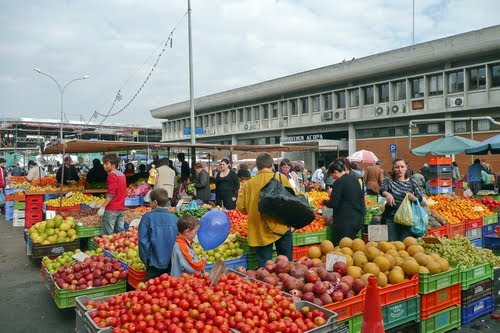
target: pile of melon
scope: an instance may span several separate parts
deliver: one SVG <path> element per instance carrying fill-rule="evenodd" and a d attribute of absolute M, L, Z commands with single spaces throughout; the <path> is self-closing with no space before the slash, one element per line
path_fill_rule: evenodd
<path fill-rule="evenodd" d="M 370 275 L 376 276 L 378 280 L 378 285 L 382 287 L 391 284 L 396 284 L 406 281 L 416 274 L 423 273 L 437 274 L 449 270 L 450 266 L 447 260 L 434 253 L 429 255 L 424 253 L 424 248 L 417 243 L 417 239 L 408 236 L 403 242 L 399 241 L 388 242 L 388 241 L 366 243 L 361 239 L 351 239 L 346 237 L 341 239 L 339 246 L 334 247 L 330 241 L 324 241 L 318 246 L 311 246 L 308 250 L 307 257 L 320 262 L 325 262 L 327 253 L 339 254 L 345 256 L 347 265 L 347 275 L 367 281 Z"/>

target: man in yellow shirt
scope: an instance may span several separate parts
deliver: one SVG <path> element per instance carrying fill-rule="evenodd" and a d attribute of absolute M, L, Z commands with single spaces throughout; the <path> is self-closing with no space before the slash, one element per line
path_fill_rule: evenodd
<path fill-rule="evenodd" d="M 237 209 L 243 213 L 248 214 L 248 233 L 247 237 L 249 246 L 255 247 L 257 261 L 259 267 L 264 267 L 266 262 L 272 259 L 273 245 L 275 245 L 278 255 L 286 255 L 290 261 L 292 259 L 293 243 L 290 228 L 274 219 L 260 214 L 258 208 L 258 203 L 261 189 L 268 183 L 275 174 L 273 168 L 273 159 L 271 155 L 267 153 L 260 153 L 256 159 L 256 165 L 258 170 L 258 174 L 243 184 L 236 203 Z M 275 176 L 286 186 L 291 186 L 287 178 Z"/>

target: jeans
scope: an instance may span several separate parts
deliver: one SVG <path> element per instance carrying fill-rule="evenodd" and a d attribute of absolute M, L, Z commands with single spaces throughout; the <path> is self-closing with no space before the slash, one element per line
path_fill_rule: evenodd
<path fill-rule="evenodd" d="M 105 210 L 104 214 L 102 218 L 102 226 L 104 235 L 109 235 L 125 231 L 124 230 L 124 211 L 115 211 Z"/>
<path fill-rule="evenodd" d="M 386 224 L 388 228 L 388 235 L 389 241 L 403 241 L 405 238 L 409 236 L 414 236 L 411 232 L 411 227 L 398 224 L 394 222 L 393 218 L 384 218 L 382 222 L 382 224 Z"/>
<path fill-rule="evenodd" d="M 468 183 L 469 188 L 470 188 L 473 193 L 473 195 L 477 195 L 478 192 L 481 188 L 481 182 L 478 182 L 472 181 Z"/>
<path fill-rule="evenodd" d="M 266 262 L 272 259 L 273 245 L 276 245 L 277 255 L 285 255 L 291 262 L 293 251 L 293 241 L 292 234 L 289 229 L 286 233 L 273 243 L 269 244 L 265 246 L 255 247 L 257 263 L 259 267 L 264 267 Z"/>

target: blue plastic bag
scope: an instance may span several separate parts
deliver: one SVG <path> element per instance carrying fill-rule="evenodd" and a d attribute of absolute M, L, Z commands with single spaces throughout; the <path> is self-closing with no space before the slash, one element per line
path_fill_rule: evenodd
<path fill-rule="evenodd" d="M 3 207 L 5 204 L 5 196 L 3 192 L 1 190 L 0 193 L 0 207 Z"/>
<path fill-rule="evenodd" d="M 428 227 L 428 213 L 426 209 L 421 206 L 418 200 L 416 202 L 412 202 L 412 210 L 413 224 L 411 228 L 411 231 L 415 236 L 420 237 L 424 236 L 426 234 Z"/>

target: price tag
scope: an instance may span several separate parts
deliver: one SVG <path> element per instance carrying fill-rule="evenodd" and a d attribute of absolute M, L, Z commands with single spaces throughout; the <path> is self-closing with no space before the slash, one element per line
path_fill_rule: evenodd
<path fill-rule="evenodd" d="M 435 237 L 431 237 L 430 236 L 426 237 L 424 237 L 420 238 L 424 241 L 425 244 L 442 244 L 442 243 L 439 238 Z"/>
<path fill-rule="evenodd" d="M 83 262 L 86 258 L 90 258 L 89 257 L 86 253 L 82 252 L 79 252 L 74 254 L 73 253 L 72 258 L 80 262 Z"/>
<path fill-rule="evenodd" d="M 73 192 L 71 191 L 67 193 L 66 193 L 65 197 L 67 198 L 72 196 L 73 194 Z"/>
<path fill-rule="evenodd" d="M 134 219 L 130 222 L 129 227 L 134 227 L 139 225 L 140 221 L 140 219 Z"/>
<path fill-rule="evenodd" d="M 377 242 L 382 241 L 387 241 L 388 239 L 388 230 L 387 225 L 369 225 L 368 228 L 368 240 Z"/>
<path fill-rule="evenodd" d="M 333 271 L 333 267 L 334 265 L 337 261 L 341 261 L 345 263 L 347 263 L 347 260 L 345 256 L 335 253 L 328 253 L 326 256 L 326 260 L 325 265 L 327 270 L 329 271 Z"/>
<path fill-rule="evenodd" d="M 46 215 L 45 219 L 46 217 L 46 220 L 54 218 L 56 215 L 56 211 L 52 210 L 47 210 L 45 214 Z"/>

